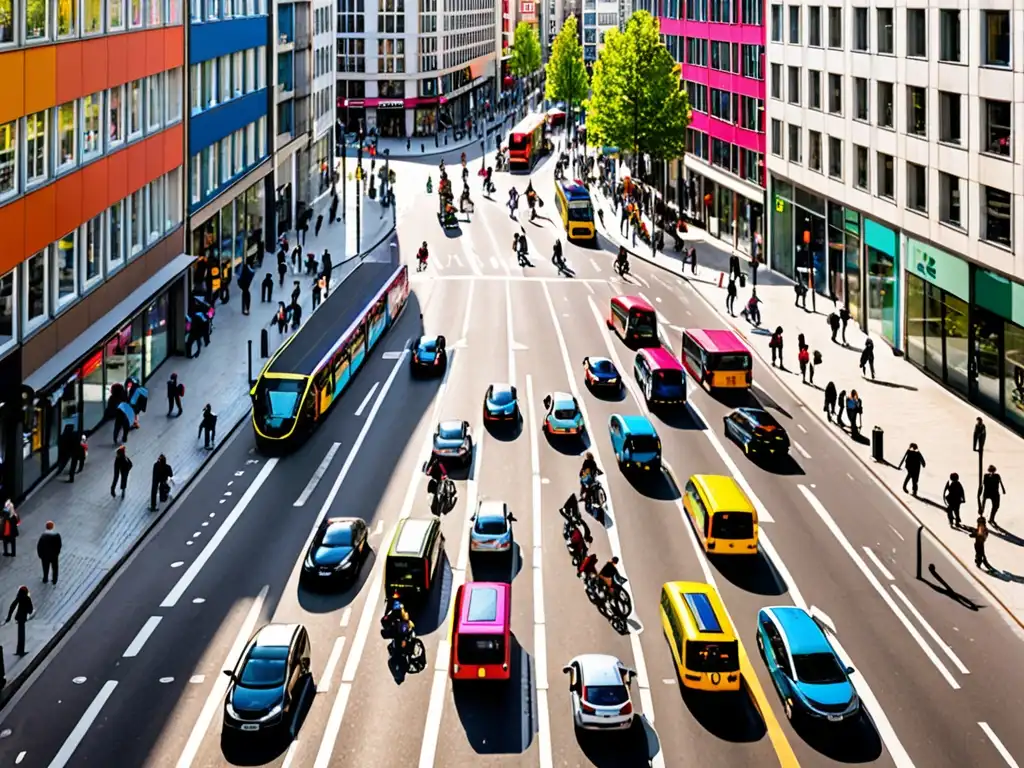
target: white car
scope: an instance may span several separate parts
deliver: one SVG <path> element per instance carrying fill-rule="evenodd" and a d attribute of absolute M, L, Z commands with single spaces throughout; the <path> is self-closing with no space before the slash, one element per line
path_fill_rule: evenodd
<path fill-rule="evenodd" d="M 631 701 L 630 686 L 636 675 L 635 671 L 627 667 L 616 657 L 603 654 L 586 654 L 575 657 L 562 669 L 569 677 L 569 685 L 574 723 L 577 728 L 589 730 L 624 730 L 633 726 L 634 708 Z"/>
<path fill-rule="evenodd" d="M 470 538 L 470 551 L 475 552 L 507 553 L 512 550 L 513 540 L 512 523 L 516 521 L 507 504 L 501 501 L 493 500 L 482 500 L 479 504 L 476 513 L 472 518 L 472 526 Z"/>

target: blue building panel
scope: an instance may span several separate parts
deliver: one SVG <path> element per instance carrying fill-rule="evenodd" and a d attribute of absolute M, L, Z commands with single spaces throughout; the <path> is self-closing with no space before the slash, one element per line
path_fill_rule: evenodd
<path fill-rule="evenodd" d="M 188 153 L 190 157 L 200 153 L 202 149 L 212 145 L 224 138 L 267 115 L 268 111 L 268 90 L 264 88 L 234 99 L 216 107 L 191 116 L 189 122 L 189 146 Z"/>
<path fill-rule="evenodd" d="M 236 18 L 227 20 L 192 23 L 189 30 L 189 64 L 195 64 L 232 53 L 269 44 L 269 16 L 263 16 Z"/>

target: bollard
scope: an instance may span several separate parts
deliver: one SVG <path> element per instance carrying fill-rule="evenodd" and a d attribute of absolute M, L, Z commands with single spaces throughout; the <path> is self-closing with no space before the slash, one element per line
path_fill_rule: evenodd
<path fill-rule="evenodd" d="M 421 154 L 425 152 L 425 144 L 421 142 Z"/>
<path fill-rule="evenodd" d="M 446 131 L 444 138 L 445 147 L 446 146 L 447 146 L 449 142 L 448 141 L 448 135 Z"/>
<path fill-rule="evenodd" d="M 435 147 L 436 149 L 439 145 L 439 137 L 437 133 L 434 134 Z"/>
<path fill-rule="evenodd" d="M 269 334 L 267 328 L 261 329 L 260 342 L 260 350 L 261 358 L 265 359 L 265 358 L 269 357 Z"/>

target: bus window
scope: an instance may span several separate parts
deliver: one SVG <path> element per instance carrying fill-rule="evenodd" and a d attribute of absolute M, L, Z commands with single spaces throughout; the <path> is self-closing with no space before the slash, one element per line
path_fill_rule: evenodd
<path fill-rule="evenodd" d="M 509 148 L 513 150 L 519 150 L 527 148 L 530 144 L 531 134 L 521 133 L 515 133 L 510 137 L 509 144 Z"/>
<path fill-rule="evenodd" d="M 630 330 L 640 336 L 646 338 L 653 338 L 656 334 L 656 318 L 654 314 L 645 310 L 634 310 L 630 311 Z"/>
<path fill-rule="evenodd" d="M 720 642 L 711 642 L 691 640 L 687 642 L 685 664 L 688 669 L 695 673 L 722 673 L 734 672 L 738 667 L 738 650 L 736 642 L 732 641 Z"/>
<path fill-rule="evenodd" d="M 568 217 L 570 221 L 585 222 L 593 222 L 594 217 L 593 208 L 589 201 L 571 201 L 568 206 Z"/>
<path fill-rule="evenodd" d="M 460 634 L 458 638 L 458 651 L 457 658 L 462 665 L 473 666 L 503 664 L 505 659 L 504 646 L 504 637 L 499 634 L 476 635 L 470 634 Z"/>
<path fill-rule="evenodd" d="M 715 369 L 725 371 L 743 371 L 750 370 L 751 366 L 751 359 L 749 355 L 743 354 L 720 354 L 715 357 Z"/>
<path fill-rule="evenodd" d="M 712 523 L 712 537 L 725 540 L 745 540 L 755 538 L 753 517 L 749 513 L 725 512 L 715 514 Z"/>

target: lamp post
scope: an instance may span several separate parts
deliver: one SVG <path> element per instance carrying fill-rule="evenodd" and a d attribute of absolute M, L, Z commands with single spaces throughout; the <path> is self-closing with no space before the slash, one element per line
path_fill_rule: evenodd
<path fill-rule="evenodd" d="M 361 225 L 361 197 L 360 184 L 363 174 L 363 133 L 360 129 L 358 136 L 357 161 L 357 169 L 355 183 L 356 205 L 356 254 L 360 253 Z"/>
<path fill-rule="evenodd" d="M 347 182 L 346 167 L 347 148 L 346 143 L 346 124 L 340 121 L 338 122 L 341 132 L 341 142 L 340 140 L 341 151 L 342 171 L 341 175 L 342 193 L 342 219 L 345 220 L 346 214 L 346 199 L 347 201 L 346 186 Z"/>
<path fill-rule="evenodd" d="M 486 172 L 486 135 L 484 139 L 480 142 L 481 154 L 481 172 L 482 174 Z"/>
<path fill-rule="evenodd" d="M 390 148 L 384 148 L 383 153 L 385 159 L 384 174 L 384 185 L 382 185 L 382 196 L 386 194 L 389 199 L 391 198 L 392 187 L 390 177 L 389 164 Z"/>

